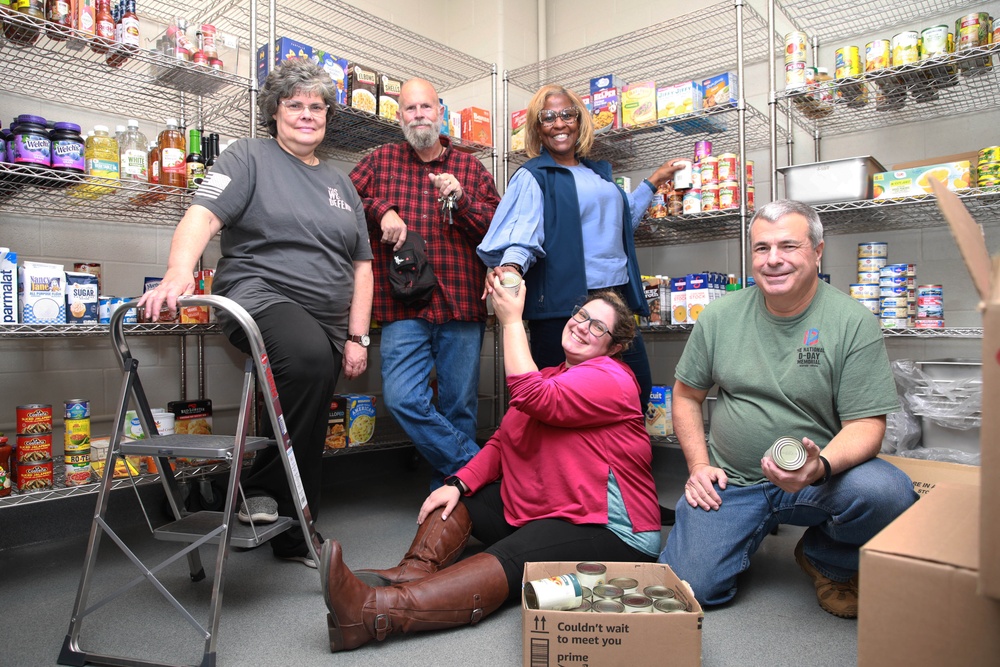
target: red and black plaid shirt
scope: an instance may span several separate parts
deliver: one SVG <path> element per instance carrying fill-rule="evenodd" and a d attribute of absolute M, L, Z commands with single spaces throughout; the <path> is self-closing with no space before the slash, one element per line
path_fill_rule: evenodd
<path fill-rule="evenodd" d="M 477 255 L 476 249 L 487 231 L 499 201 L 494 179 L 477 158 L 454 149 L 447 137 L 440 137 L 446 149 L 440 158 L 424 163 L 408 143 L 388 144 L 379 148 L 359 162 L 349 175 L 363 201 L 373 253 L 374 288 L 373 317 L 382 322 L 419 318 L 438 324 L 453 320 L 464 321 L 484 321 L 486 317 L 485 303 L 480 299 L 485 279 L 486 267 Z M 426 241 L 427 255 L 439 284 L 429 305 L 420 309 L 402 305 L 391 297 L 387 271 L 392 257 L 392 247 L 381 243 L 380 219 L 390 210 L 395 210 L 410 229 L 416 230 Z M 456 176 L 464 194 L 456 204 L 451 225 L 442 211 L 437 192 L 428 176 L 430 174 L 449 173 Z"/>

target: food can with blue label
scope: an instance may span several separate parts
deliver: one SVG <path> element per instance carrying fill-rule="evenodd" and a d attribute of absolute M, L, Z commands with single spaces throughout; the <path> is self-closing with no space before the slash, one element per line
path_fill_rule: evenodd
<path fill-rule="evenodd" d="M 880 302 L 879 298 L 865 298 L 861 299 L 856 299 L 860 304 L 864 306 L 870 311 L 877 316 L 879 315 L 880 311 Z"/>
<path fill-rule="evenodd" d="M 858 244 L 857 258 L 864 258 L 873 257 L 882 258 L 888 258 L 888 242 L 864 242 Z"/>
<path fill-rule="evenodd" d="M 85 399 L 70 399 L 64 402 L 64 417 L 67 419 L 78 419 L 89 418 L 91 415 L 90 411 L 89 400 Z"/>

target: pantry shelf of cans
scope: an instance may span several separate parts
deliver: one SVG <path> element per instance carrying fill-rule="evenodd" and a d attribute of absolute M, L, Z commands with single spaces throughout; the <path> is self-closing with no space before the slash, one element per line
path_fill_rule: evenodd
<path fill-rule="evenodd" d="M 106 336 L 109 332 L 109 324 L 10 324 L 0 326 L 0 338 L 8 339 L 17 338 L 60 338 Z M 179 323 L 157 324 L 144 323 L 123 325 L 124 332 L 129 335 L 175 335 L 218 334 L 222 332 L 218 324 L 183 324 Z"/>

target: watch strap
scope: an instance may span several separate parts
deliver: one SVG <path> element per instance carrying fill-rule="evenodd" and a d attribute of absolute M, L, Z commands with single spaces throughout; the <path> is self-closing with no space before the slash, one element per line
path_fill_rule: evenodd
<path fill-rule="evenodd" d="M 831 465 L 827 459 L 820 454 L 819 459 L 822 463 L 824 467 L 824 473 L 822 477 L 818 480 L 812 483 L 811 486 L 821 486 L 827 483 L 831 476 L 832 470 Z"/>

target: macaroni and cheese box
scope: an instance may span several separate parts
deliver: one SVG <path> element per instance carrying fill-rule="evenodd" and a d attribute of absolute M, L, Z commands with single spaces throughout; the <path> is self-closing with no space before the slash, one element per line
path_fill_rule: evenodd
<path fill-rule="evenodd" d="M 17 253 L 7 248 L 0 247 L 0 324 L 18 324 L 21 314 L 18 305 L 18 296 Z"/>
<path fill-rule="evenodd" d="M 346 412 L 347 401 L 346 397 L 342 395 L 333 395 L 329 409 L 328 428 L 325 443 L 325 449 L 341 449 L 346 447 L 347 443 L 347 410 Z"/>
<path fill-rule="evenodd" d="M 657 100 L 657 118 L 659 122 L 666 122 L 671 118 L 692 112 L 703 108 L 703 89 L 701 83 L 694 81 L 685 82 L 657 88 L 656 96 Z"/>
<path fill-rule="evenodd" d="M 392 78 L 385 74 L 382 74 L 379 79 L 378 100 L 379 116 L 389 121 L 396 122 L 399 108 L 399 100 L 402 83 L 402 80 Z"/>
<path fill-rule="evenodd" d="M 617 75 L 613 74 L 606 74 L 595 77 L 590 80 L 590 91 L 591 95 L 599 91 L 611 89 L 618 90 L 621 86 Z"/>
<path fill-rule="evenodd" d="M 960 161 L 877 173 L 873 175 L 873 199 L 881 199 L 932 194 L 930 179 L 937 180 L 953 191 L 963 190 L 974 184 L 974 171 L 969 161 Z"/>
<path fill-rule="evenodd" d="M 257 67 L 258 85 L 263 86 L 267 76 L 273 66 L 282 61 L 295 58 L 313 59 L 313 48 L 302 42 L 285 37 L 275 39 L 273 57 L 269 62 L 268 55 L 268 45 L 260 46 L 257 53 Z"/>
<path fill-rule="evenodd" d="M 461 137 L 464 142 L 470 142 L 487 146 L 492 145 L 492 128 L 491 115 L 489 110 L 473 107 L 468 107 L 460 111 L 461 117 Z"/>
<path fill-rule="evenodd" d="M 622 125 L 627 128 L 653 124 L 657 121 L 657 108 L 656 89 L 654 80 L 645 82 L 629 84 L 622 87 L 621 99 L 622 119 Z"/>
<path fill-rule="evenodd" d="M 374 433 L 376 418 L 376 397 L 371 395 L 353 394 L 343 395 L 345 402 L 347 441 L 347 447 L 354 447 L 363 445 L 371 440 Z"/>
<path fill-rule="evenodd" d="M 330 53 L 323 51 L 314 51 L 314 61 L 328 73 L 336 86 L 337 92 L 337 96 L 336 100 L 338 105 L 347 105 L 347 81 L 348 61 L 342 58 L 338 58 Z"/>
<path fill-rule="evenodd" d="M 592 93 L 591 97 L 594 131 L 598 133 L 621 127 L 621 112 L 618 88 L 611 88 Z"/>
<path fill-rule="evenodd" d="M 702 81 L 703 103 L 703 108 L 735 106 L 738 100 L 738 80 L 736 72 L 725 72 Z"/>
<path fill-rule="evenodd" d="M 347 104 L 351 107 L 374 115 L 378 114 L 378 88 L 379 80 L 377 71 L 364 65 L 356 63 L 351 63 L 348 70 L 347 83 Z"/>
<path fill-rule="evenodd" d="M 527 109 L 522 109 L 511 114 L 511 122 L 510 151 L 525 150 L 526 125 L 527 121 Z"/>
<path fill-rule="evenodd" d="M 672 421 L 672 387 L 653 385 L 650 394 L 650 399 L 646 407 L 645 416 L 645 424 L 647 432 L 651 437 L 665 437 L 673 434 Z"/>

